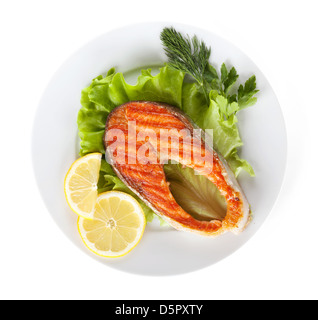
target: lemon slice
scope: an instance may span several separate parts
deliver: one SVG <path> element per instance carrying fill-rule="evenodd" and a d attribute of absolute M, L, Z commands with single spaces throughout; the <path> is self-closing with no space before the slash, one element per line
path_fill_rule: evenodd
<path fill-rule="evenodd" d="M 102 154 L 98 153 L 91 153 L 75 161 L 69 170 L 65 178 L 64 188 L 66 199 L 71 209 L 78 215 L 87 219 L 92 219 L 94 211 L 96 200 L 98 196 L 97 185 L 99 177 L 99 170 L 100 172 Z"/>
<path fill-rule="evenodd" d="M 79 217 L 78 222 L 78 229 L 84 243 L 94 253 L 103 257 L 119 257 L 124 255 L 131 251 L 139 242 L 142 237 L 146 223 L 145 217 L 142 209 L 136 199 L 125 193 L 117 191 L 110 191 L 100 194 L 97 198 L 93 220 L 89 220 Z"/>

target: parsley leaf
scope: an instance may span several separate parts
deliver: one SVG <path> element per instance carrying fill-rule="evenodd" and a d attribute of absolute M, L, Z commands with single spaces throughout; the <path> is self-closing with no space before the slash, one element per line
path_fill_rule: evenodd
<path fill-rule="evenodd" d="M 255 104 L 257 100 L 257 98 L 253 96 L 260 90 L 256 90 L 256 78 L 254 74 L 252 77 L 251 77 L 246 81 L 244 86 L 240 84 L 238 91 L 238 101 L 239 109 L 241 110 Z"/>
<path fill-rule="evenodd" d="M 229 91 L 235 83 L 237 80 L 239 76 L 236 70 L 233 66 L 229 72 L 228 71 L 224 63 L 223 62 L 221 69 L 221 73 L 222 77 L 221 77 L 223 85 L 223 90 L 225 94 L 226 95 L 227 95 Z"/>

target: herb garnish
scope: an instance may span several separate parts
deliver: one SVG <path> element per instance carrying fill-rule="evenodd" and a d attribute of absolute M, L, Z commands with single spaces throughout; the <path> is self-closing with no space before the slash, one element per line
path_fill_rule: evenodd
<path fill-rule="evenodd" d="M 233 86 L 236 82 L 239 76 L 234 66 L 228 71 L 227 66 L 223 63 L 220 70 L 220 77 L 216 70 L 209 62 L 211 54 L 211 48 L 206 45 L 202 40 L 199 40 L 197 36 L 190 37 L 189 35 L 184 36 L 172 28 L 164 28 L 160 37 L 164 47 L 168 60 L 168 65 L 193 77 L 196 81 L 199 88 L 203 93 L 209 105 L 210 101 L 210 92 L 213 90 L 227 99 L 228 110 L 225 113 L 225 117 L 229 117 L 229 115 L 256 103 L 257 99 L 254 95 L 260 90 L 256 90 L 256 77 L 253 75 L 246 81 L 244 87 L 242 83 L 236 91 L 231 90 Z"/>

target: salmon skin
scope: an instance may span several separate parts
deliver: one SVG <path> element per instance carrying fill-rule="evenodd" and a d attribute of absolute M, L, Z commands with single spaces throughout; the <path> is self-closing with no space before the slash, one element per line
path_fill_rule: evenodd
<path fill-rule="evenodd" d="M 189 118 L 178 109 L 167 104 L 145 101 L 131 101 L 115 108 L 109 115 L 107 119 L 104 140 L 106 151 L 106 158 L 122 181 L 152 209 L 172 226 L 177 229 L 196 233 L 207 236 L 215 236 L 228 231 L 238 234 L 244 229 L 249 220 L 250 211 L 248 202 L 241 188 L 223 157 L 216 152 L 211 146 L 206 144 L 202 135 L 197 134 L 197 128 Z M 169 188 L 169 183 L 166 179 L 163 165 L 168 160 L 173 160 L 193 169 L 197 172 L 205 175 L 218 189 L 225 199 L 227 207 L 224 219 L 213 219 L 209 221 L 198 220 L 189 214 L 176 202 Z M 165 135 L 171 129 L 168 139 Z M 137 155 L 132 152 L 137 149 Z M 180 135 L 180 131 L 187 134 Z M 140 136 L 144 139 L 135 139 Z M 167 151 L 164 155 L 162 150 Z"/>

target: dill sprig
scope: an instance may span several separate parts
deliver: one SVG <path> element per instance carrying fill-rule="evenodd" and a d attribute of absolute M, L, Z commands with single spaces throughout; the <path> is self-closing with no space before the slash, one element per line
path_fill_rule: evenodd
<path fill-rule="evenodd" d="M 174 68 L 184 72 L 192 76 L 202 88 L 208 100 L 208 91 L 206 87 L 207 83 L 205 77 L 205 73 L 206 69 L 209 64 L 209 60 L 211 53 L 211 48 L 207 47 L 205 43 L 197 38 L 197 36 L 189 37 L 189 35 L 185 36 L 171 27 L 172 28 L 164 28 L 160 37 L 164 47 L 168 60 L 169 65 Z"/>
<path fill-rule="evenodd" d="M 256 103 L 257 99 L 255 96 L 258 91 L 256 88 L 256 77 L 253 75 L 246 81 L 244 86 L 241 84 L 238 89 L 233 88 L 239 76 L 233 66 L 229 71 L 224 63 L 222 64 L 219 77 L 217 70 L 209 63 L 211 52 L 211 48 L 206 45 L 203 41 L 198 39 L 195 35 L 190 39 L 189 35 L 184 36 L 172 27 L 168 28 L 163 29 L 160 37 L 166 54 L 168 58 L 168 65 L 174 68 L 192 76 L 203 93 L 209 106 L 210 103 L 209 94 L 213 91 L 216 100 L 215 92 L 222 97 L 217 99 L 220 104 L 220 109 L 227 119 L 232 114 Z"/>

